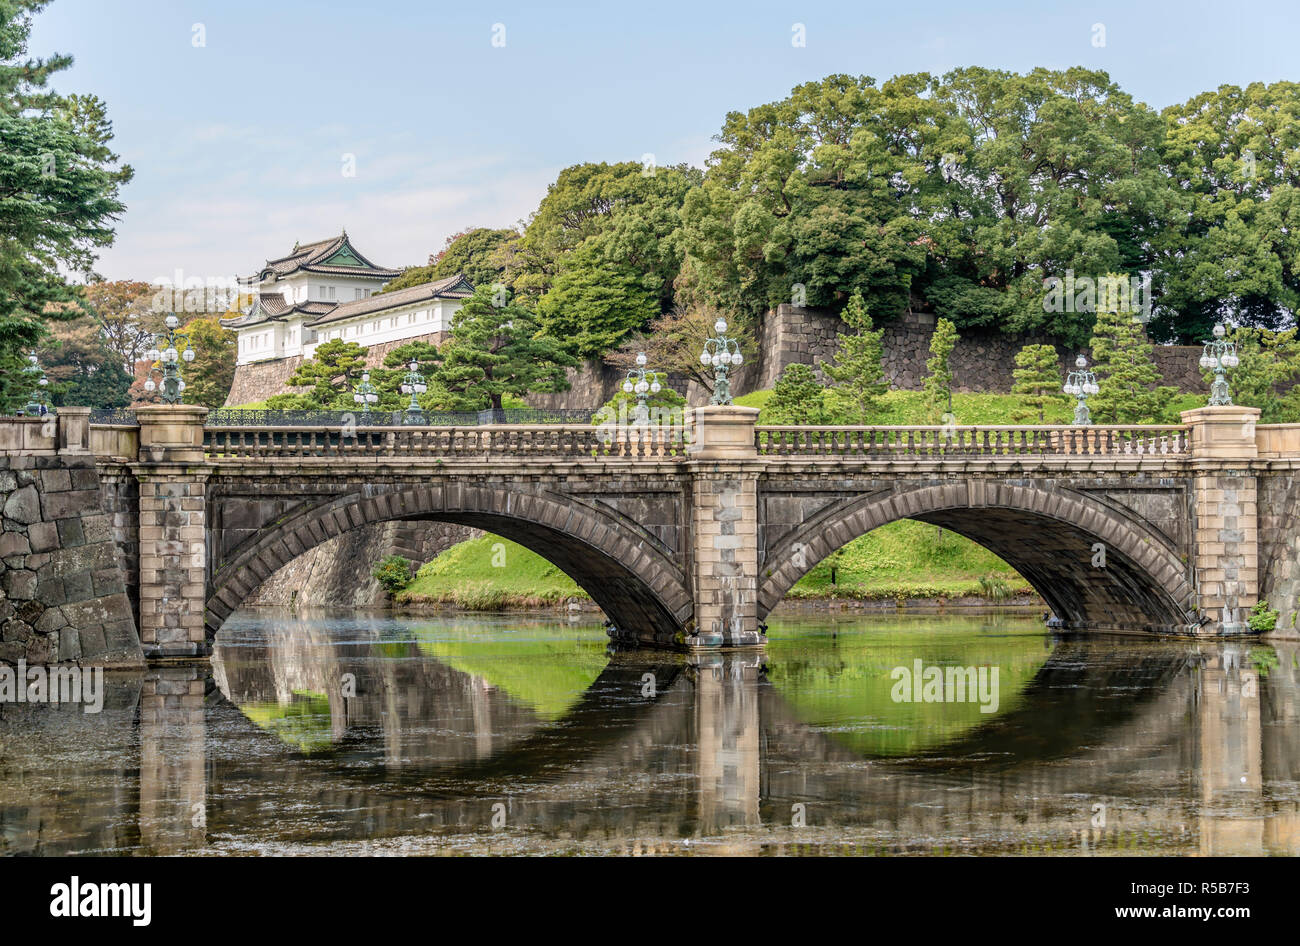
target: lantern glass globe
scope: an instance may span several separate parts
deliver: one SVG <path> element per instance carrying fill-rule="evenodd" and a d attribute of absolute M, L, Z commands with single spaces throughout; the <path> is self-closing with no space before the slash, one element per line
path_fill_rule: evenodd
<path fill-rule="evenodd" d="M 28 359 L 31 365 L 34 367 L 38 365 L 38 357 L 33 354 L 28 356 Z"/>
<path fill-rule="evenodd" d="M 626 381 L 623 386 L 623 391 L 626 393 L 631 393 L 634 389 L 633 383 L 630 381 Z"/>
<path fill-rule="evenodd" d="M 714 324 L 714 329 L 716 333 L 721 334 L 727 330 L 727 322 L 722 318 L 718 318 Z"/>
<path fill-rule="evenodd" d="M 647 363 L 647 359 L 645 353 L 641 351 L 636 357 L 636 364 L 639 366 L 643 366 Z"/>
<path fill-rule="evenodd" d="M 149 392 L 153 392 L 156 388 L 156 383 L 151 379 L 147 379 L 144 384 L 144 389 Z"/>
<path fill-rule="evenodd" d="M 169 314 L 165 320 L 166 327 L 169 329 L 174 329 L 178 327 L 179 321 L 177 317 L 173 314 Z"/>
<path fill-rule="evenodd" d="M 711 362 L 714 367 L 719 367 L 721 364 L 721 355 L 716 354 L 711 357 Z"/>
<path fill-rule="evenodd" d="M 1087 391 L 1090 395 L 1094 395 L 1099 393 L 1099 385 L 1094 382 L 1086 385 Z"/>
<path fill-rule="evenodd" d="M 647 392 L 649 387 L 647 383 L 643 381 L 639 381 L 635 387 L 636 392 L 639 394 L 643 394 Z"/>
<path fill-rule="evenodd" d="M 706 366 L 710 364 L 711 360 L 709 353 L 705 351 L 700 354 L 700 360 L 701 364 Z"/>
<path fill-rule="evenodd" d="M 723 365 L 729 365 L 732 359 L 731 352 L 724 351 L 720 353 L 719 357 Z"/>
<path fill-rule="evenodd" d="M 47 378 L 41 377 L 38 382 L 38 385 L 43 388 L 47 386 L 49 382 Z"/>
<path fill-rule="evenodd" d="M 164 357 L 167 362 L 172 363 L 176 362 L 178 359 L 178 353 L 176 349 L 171 346 L 164 351 Z"/>
<path fill-rule="evenodd" d="M 1214 326 L 1213 333 L 1216 338 L 1223 338 L 1226 332 L 1225 326 L 1221 323 L 1218 323 Z"/>
<path fill-rule="evenodd" d="M 353 397 L 354 403 L 362 403 L 364 397 L 360 394 L 354 394 Z"/>
<path fill-rule="evenodd" d="M 1224 363 L 1229 367 L 1236 367 L 1239 362 L 1238 356 L 1234 354 L 1229 354 L 1224 359 Z"/>
<path fill-rule="evenodd" d="M 177 384 L 177 388 L 178 392 L 183 392 L 186 388 L 186 383 L 182 380 L 178 380 Z"/>
<path fill-rule="evenodd" d="M 368 403 L 376 403 L 378 400 L 378 395 L 374 394 L 367 394 L 365 396 Z"/>
<path fill-rule="evenodd" d="M 653 395 L 659 393 L 661 389 L 661 385 L 657 381 L 650 384 L 650 391 Z"/>
<path fill-rule="evenodd" d="M 1084 355 L 1080 354 L 1076 359 L 1075 363 L 1077 367 L 1081 369 L 1086 367 L 1087 363 L 1086 359 Z"/>
<path fill-rule="evenodd" d="M 188 348 L 184 351 L 182 356 L 186 362 L 193 362 L 196 356 L 193 349 Z"/>
<path fill-rule="evenodd" d="M 740 366 L 743 360 L 742 356 L 740 352 L 737 352 L 732 355 L 732 362 L 733 366 Z"/>

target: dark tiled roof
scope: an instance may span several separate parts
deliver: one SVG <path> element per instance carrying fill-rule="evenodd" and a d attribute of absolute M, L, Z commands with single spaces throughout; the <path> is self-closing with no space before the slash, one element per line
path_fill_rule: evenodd
<path fill-rule="evenodd" d="M 367 298 L 338 304 L 332 311 L 306 324 L 317 326 L 346 320 L 399 307 L 441 298 L 462 299 L 473 295 L 473 287 L 462 273 L 440 280 L 386 293 L 380 293 Z"/>
<path fill-rule="evenodd" d="M 254 275 L 240 280 L 246 284 L 256 283 L 268 277 L 283 278 L 301 270 L 332 275 L 342 275 L 389 280 L 400 274 L 400 270 L 389 269 L 375 265 L 359 253 L 343 231 L 339 236 L 303 245 L 298 244 L 290 254 L 276 259 L 267 260 L 265 266 Z M 324 262 L 344 248 L 361 262 L 362 266 L 352 266 L 329 264 Z"/>
<path fill-rule="evenodd" d="M 259 295 L 258 303 L 250 308 L 249 312 L 233 319 L 222 319 L 220 324 L 226 329 L 235 329 L 257 325 L 270 321 L 285 321 L 287 317 L 295 313 L 316 317 L 326 315 L 340 304 L 336 302 L 308 301 L 292 305 L 288 304 L 281 293 L 264 293 Z"/>

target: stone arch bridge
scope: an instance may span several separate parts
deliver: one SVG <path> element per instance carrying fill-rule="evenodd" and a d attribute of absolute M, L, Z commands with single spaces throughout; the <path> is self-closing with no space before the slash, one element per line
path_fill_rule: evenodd
<path fill-rule="evenodd" d="M 1219 407 L 1186 412 L 1180 425 L 1131 427 L 755 427 L 757 411 L 734 406 L 690 411 L 684 428 L 603 428 L 574 426 L 390 427 L 205 426 L 202 407 L 158 406 L 138 409 L 135 424 L 88 424 L 84 413 L 65 408 L 52 454 L 91 454 L 145 656 L 206 654 L 220 625 L 261 582 L 301 553 L 349 530 L 388 520 L 440 520 L 481 528 L 528 546 L 561 568 L 586 589 L 611 621 L 611 636 L 635 643 L 688 648 L 761 644 L 765 618 L 802 574 L 846 542 L 885 523 L 908 517 L 948 528 L 986 546 L 1018 570 L 1048 603 L 1058 624 L 1070 629 L 1202 635 L 1245 632 L 1248 608 L 1264 597 L 1290 622 L 1300 573 L 1294 514 L 1300 510 L 1300 427 L 1257 425 L 1255 408 Z"/>

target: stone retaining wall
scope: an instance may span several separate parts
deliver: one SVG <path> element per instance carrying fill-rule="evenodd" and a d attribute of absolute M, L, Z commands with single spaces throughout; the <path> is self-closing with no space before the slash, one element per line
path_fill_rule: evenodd
<path fill-rule="evenodd" d="M 101 508 L 99 480 L 92 456 L 0 456 L 0 508 L 3 530 L 0 534 L 0 661 L 13 662 L 24 658 L 28 663 L 79 662 L 99 665 L 142 664 L 142 652 L 113 533 L 112 519 Z"/>
<path fill-rule="evenodd" d="M 483 535 L 479 530 L 450 523 L 431 521 L 391 521 L 357 529 L 315 547 L 292 561 L 269 578 L 245 602 L 248 606 L 381 607 L 391 604 L 391 598 L 371 574 L 372 566 L 387 555 L 402 555 L 418 567 L 458 542 Z"/>

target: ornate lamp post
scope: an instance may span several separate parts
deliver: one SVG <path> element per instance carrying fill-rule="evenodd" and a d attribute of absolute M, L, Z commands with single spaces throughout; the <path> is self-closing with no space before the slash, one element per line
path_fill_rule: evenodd
<path fill-rule="evenodd" d="M 635 425 L 643 426 L 649 424 L 649 414 L 647 404 L 647 394 L 657 394 L 662 388 L 657 371 L 647 372 L 645 367 L 647 360 L 645 353 L 641 352 L 636 357 L 636 368 L 628 371 L 626 379 L 622 387 L 625 393 L 635 393 L 637 401 L 633 421 Z"/>
<path fill-rule="evenodd" d="M 175 332 L 180 322 L 175 314 L 170 314 L 165 318 L 166 332 L 154 335 L 152 342 L 153 347 L 145 353 L 145 357 L 152 363 L 149 370 L 150 374 L 144 384 L 145 391 L 159 390 L 163 401 L 170 404 L 182 403 L 182 395 L 186 387 L 180 368 L 179 361 L 192 362 L 196 354 L 189 344 L 188 334 Z M 163 377 L 161 382 L 155 382 L 152 376 L 153 371 L 161 371 Z M 180 350 L 182 344 L 185 350 Z"/>
<path fill-rule="evenodd" d="M 371 384 L 369 372 L 365 372 L 353 396 L 354 402 L 361 405 L 363 414 L 368 414 L 370 410 L 370 405 L 379 401 L 378 390 Z"/>
<path fill-rule="evenodd" d="M 728 370 L 732 367 L 738 367 L 744 362 L 737 340 L 724 336 L 728 326 L 724 319 L 718 318 L 714 325 L 715 337 L 707 338 L 700 356 L 701 365 L 707 366 L 712 365 L 715 371 L 715 385 L 711 403 L 715 405 L 728 405 L 733 402 L 729 387 Z"/>
<path fill-rule="evenodd" d="M 1203 354 L 1199 361 L 1201 368 L 1215 371 L 1215 379 L 1212 384 L 1209 406 L 1226 406 L 1233 405 L 1226 376 L 1228 370 L 1236 367 L 1239 363 L 1235 342 L 1223 340 L 1227 330 L 1222 323 L 1217 323 L 1213 328 L 1214 339 L 1204 343 Z"/>
<path fill-rule="evenodd" d="M 1084 355 L 1080 354 L 1075 361 L 1076 370 L 1070 372 L 1063 388 L 1064 393 L 1077 397 L 1073 425 L 1091 425 L 1090 413 L 1087 403 L 1087 397 L 1099 393 L 1099 389 L 1094 372 L 1087 368 L 1087 361 Z"/>
<path fill-rule="evenodd" d="M 418 362 L 413 358 L 408 365 L 408 371 L 400 387 L 401 393 L 410 395 L 410 402 L 406 410 L 404 421 L 410 424 L 421 424 L 424 420 L 424 414 L 417 400 L 417 395 L 427 392 L 427 385 L 424 378 L 418 371 Z"/>
<path fill-rule="evenodd" d="M 38 376 L 34 380 L 34 384 L 27 404 L 22 411 L 27 416 L 39 416 L 55 413 L 54 409 L 48 406 L 46 392 L 48 381 L 36 355 L 32 353 L 29 357 L 29 365 L 26 371 L 29 375 Z"/>

